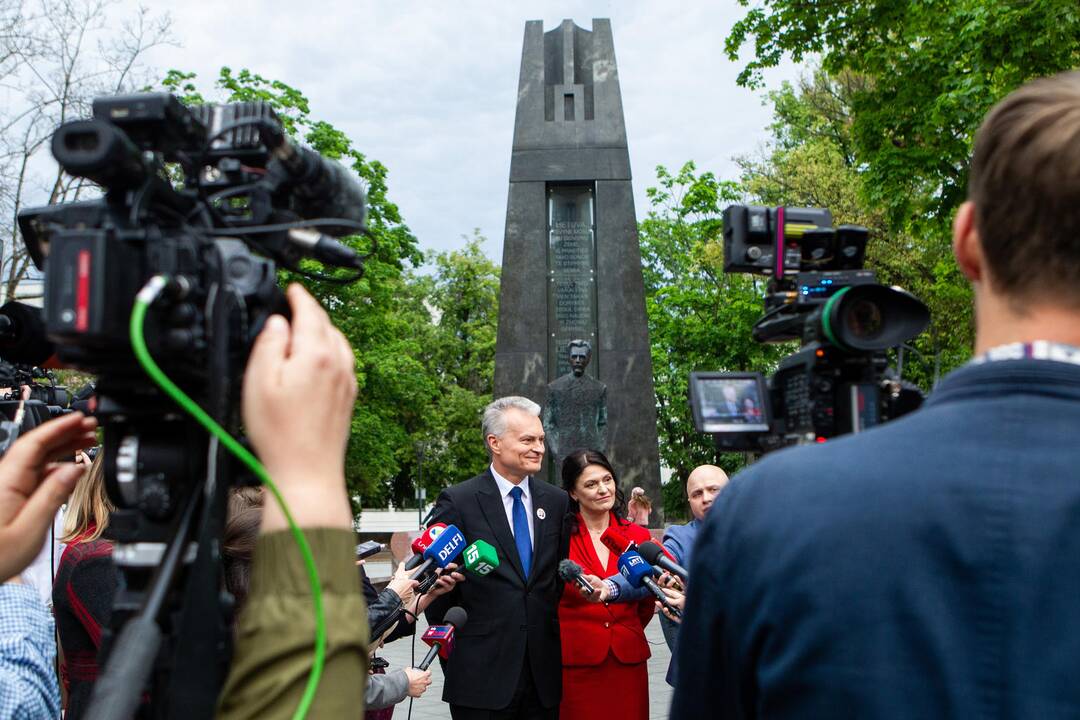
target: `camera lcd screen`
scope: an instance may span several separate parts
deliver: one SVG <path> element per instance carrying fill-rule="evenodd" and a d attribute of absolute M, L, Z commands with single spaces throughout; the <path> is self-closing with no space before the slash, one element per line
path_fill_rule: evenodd
<path fill-rule="evenodd" d="M 748 433 L 769 431 L 768 397 L 764 379 L 759 373 L 691 373 L 690 392 L 695 420 L 698 430 L 709 433 Z"/>

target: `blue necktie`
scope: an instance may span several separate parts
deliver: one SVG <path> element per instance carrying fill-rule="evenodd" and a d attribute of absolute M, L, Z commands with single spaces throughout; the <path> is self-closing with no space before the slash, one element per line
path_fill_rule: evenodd
<path fill-rule="evenodd" d="M 522 500 L 523 490 L 516 486 L 511 489 L 510 493 L 513 499 L 512 513 L 514 538 L 525 577 L 528 578 L 531 569 L 532 549 L 527 514 Z"/>

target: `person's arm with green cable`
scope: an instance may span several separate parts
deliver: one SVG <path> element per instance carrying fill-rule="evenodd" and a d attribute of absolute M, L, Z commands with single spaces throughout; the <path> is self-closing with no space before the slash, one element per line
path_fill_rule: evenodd
<path fill-rule="evenodd" d="M 326 625 L 326 661 L 308 718 L 361 716 L 363 709 L 363 694 L 367 671 L 367 618 L 355 567 L 351 509 L 344 482 L 344 459 L 356 390 L 353 350 L 316 301 L 304 289 L 294 285 L 287 290 L 292 314 L 292 325 L 279 316 L 271 317 L 253 347 L 244 378 L 242 415 L 251 443 L 309 543 L 319 574 Z M 285 516 L 276 502 L 266 503 L 247 603 L 239 619 L 233 663 L 219 703 L 218 718 L 290 718 L 298 708 L 311 668 L 316 636 L 312 592 L 300 554 L 288 530 Z"/>

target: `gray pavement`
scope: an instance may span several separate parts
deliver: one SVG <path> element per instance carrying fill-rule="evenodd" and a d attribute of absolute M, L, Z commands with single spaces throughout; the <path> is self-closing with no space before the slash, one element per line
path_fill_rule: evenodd
<path fill-rule="evenodd" d="M 670 654 L 664 640 L 658 619 L 654 618 L 646 628 L 646 636 L 651 645 L 652 655 L 648 663 L 649 671 L 650 720 L 667 720 L 671 698 L 671 687 L 666 684 L 665 680 Z M 432 664 L 432 684 L 421 698 L 413 701 L 411 717 L 415 720 L 443 720 L 451 718 L 448 707 L 441 699 L 443 683 L 443 675 L 438 662 Z M 391 663 L 391 667 L 402 667 L 412 665 L 410 655 L 413 644 L 407 637 L 387 645 L 378 653 Z M 421 618 L 415 641 L 415 657 L 418 664 L 429 648 L 418 639 L 427 627 L 426 622 Z M 394 715 L 395 720 L 406 720 L 409 712 L 409 701 L 398 705 Z"/>

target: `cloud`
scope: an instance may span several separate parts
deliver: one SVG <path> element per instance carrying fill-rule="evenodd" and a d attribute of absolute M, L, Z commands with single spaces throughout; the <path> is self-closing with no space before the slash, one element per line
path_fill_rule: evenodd
<path fill-rule="evenodd" d="M 180 48 L 161 48 L 149 58 L 156 67 L 195 70 L 208 86 L 221 66 L 243 67 L 297 87 L 310 98 L 313 115 L 343 129 L 361 151 L 389 167 L 390 194 L 425 250 L 444 251 L 462 245 L 461 237 L 477 226 L 488 238 L 488 255 L 500 259 L 521 47 L 525 20 L 542 19 L 550 31 L 566 16 L 588 30 L 594 17 L 611 17 L 626 120 L 638 217 L 647 211 L 645 188 L 655 179 L 655 165 L 679 166 L 690 159 L 723 177 L 735 177 L 734 156 L 751 152 L 766 139 L 770 114 L 757 95 L 734 85 L 739 68 L 723 54 L 723 38 L 742 11 L 732 3 L 560 2 L 527 8 L 524 3 L 466 1 L 455 3 L 338 0 L 300 5 L 279 0 L 231 2 L 150 0 L 151 10 L 171 13 Z M 797 69 L 787 65 L 769 78 L 774 81 L 797 76 Z"/>

